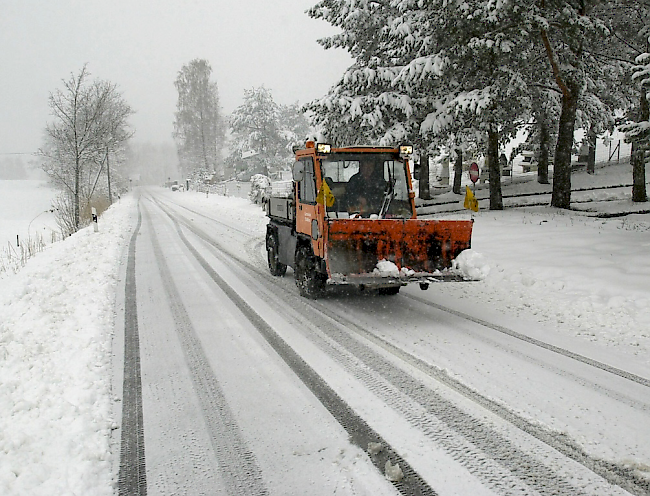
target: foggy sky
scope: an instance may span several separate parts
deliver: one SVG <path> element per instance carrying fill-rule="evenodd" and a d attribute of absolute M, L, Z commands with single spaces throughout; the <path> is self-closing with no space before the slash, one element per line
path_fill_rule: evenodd
<path fill-rule="evenodd" d="M 0 158 L 9 153 L 31 153 L 41 146 L 45 125 L 51 118 L 48 103 L 49 92 L 63 88 L 62 80 L 77 74 L 86 62 L 92 79 L 99 78 L 116 83 L 123 96 L 136 112 L 129 121 L 136 131 L 135 141 L 157 143 L 170 142 L 177 96 L 173 83 L 180 68 L 194 58 L 206 58 L 214 69 L 212 78 L 218 85 L 221 105 L 226 115 L 242 104 L 244 90 L 265 85 L 279 104 L 304 103 L 324 95 L 351 63 L 349 55 L 341 50 L 324 50 L 315 40 L 337 32 L 326 23 L 309 18 L 305 13 L 318 0 L 0 0 Z"/>

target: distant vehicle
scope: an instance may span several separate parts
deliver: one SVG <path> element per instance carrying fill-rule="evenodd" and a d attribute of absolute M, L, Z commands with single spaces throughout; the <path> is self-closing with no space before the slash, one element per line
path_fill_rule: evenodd
<path fill-rule="evenodd" d="M 171 187 L 171 191 L 179 191 L 179 186 L 177 184 L 173 184 Z"/>

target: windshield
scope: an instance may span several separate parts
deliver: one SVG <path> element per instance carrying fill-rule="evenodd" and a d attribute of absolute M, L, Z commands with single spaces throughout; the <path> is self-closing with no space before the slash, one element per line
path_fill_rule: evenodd
<path fill-rule="evenodd" d="M 321 160 L 322 176 L 331 195 L 327 204 L 327 217 L 344 218 L 359 216 L 363 217 L 380 216 L 384 218 L 410 218 L 412 214 L 408 193 L 408 187 L 405 163 L 390 153 L 352 153 L 348 154 L 333 154 Z"/>

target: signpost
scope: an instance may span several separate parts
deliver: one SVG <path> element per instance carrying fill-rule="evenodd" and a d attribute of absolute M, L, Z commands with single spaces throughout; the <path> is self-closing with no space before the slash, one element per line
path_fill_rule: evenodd
<path fill-rule="evenodd" d="M 477 181 L 478 181 L 480 173 L 478 163 L 474 162 L 470 165 L 469 170 L 469 175 L 470 179 L 474 185 Z"/>
<path fill-rule="evenodd" d="M 92 213 L 92 219 L 94 230 L 94 232 L 98 232 L 98 219 L 97 212 L 95 207 L 92 207 L 91 211 Z"/>

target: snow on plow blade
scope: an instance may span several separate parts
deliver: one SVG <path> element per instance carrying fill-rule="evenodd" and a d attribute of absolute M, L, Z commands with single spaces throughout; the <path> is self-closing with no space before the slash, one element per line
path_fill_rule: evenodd
<path fill-rule="evenodd" d="M 410 281 L 463 280 L 462 276 L 451 270 L 453 259 L 462 251 L 471 247 L 472 221 L 400 219 L 373 220 L 361 219 L 338 219 L 329 221 L 326 245 L 330 283 L 375 284 L 375 285 L 403 283 Z M 383 271 L 377 264 L 383 260 L 391 262 L 397 267 L 392 271 Z"/>

